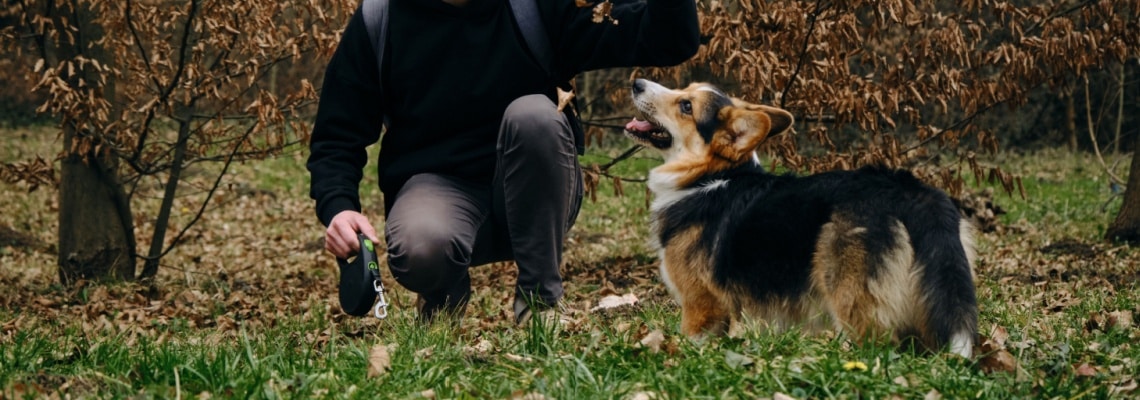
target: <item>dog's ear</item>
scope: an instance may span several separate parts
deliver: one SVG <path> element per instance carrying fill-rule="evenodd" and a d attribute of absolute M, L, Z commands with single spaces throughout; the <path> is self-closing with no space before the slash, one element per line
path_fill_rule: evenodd
<path fill-rule="evenodd" d="M 786 132 L 794 123 L 794 118 L 791 113 L 782 109 L 774 107 L 757 104 L 752 104 L 737 98 L 732 98 L 733 105 L 736 107 L 754 111 L 761 111 L 767 114 L 771 121 L 771 125 L 767 133 L 767 137 L 776 136 Z"/>
<path fill-rule="evenodd" d="M 767 136 L 770 137 L 778 135 L 787 132 L 794 123 L 794 116 L 789 112 L 779 108 L 761 105 L 753 105 L 752 109 L 762 111 L 767 114 L 771 122 Z"/>
<path fill-rule="evenodd" d="M 751 153 L 770 133 L 774 124 L 768 113 L 760 109 L 755 110 L 732 106 L 721 108 L 718 118 L 721 122 L 721 129 L 715 134 L 710 146 L 712 151 L 719 157 L 735 162 L 739 162 L 751 157 Z"/>

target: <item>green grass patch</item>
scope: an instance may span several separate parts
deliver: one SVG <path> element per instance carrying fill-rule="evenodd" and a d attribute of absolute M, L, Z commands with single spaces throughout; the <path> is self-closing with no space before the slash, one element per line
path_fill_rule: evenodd
<path fill-rule="evenodd" d="M 583 208 L 566 246 L 566 301 L 575 311 L 573 323 L 559 327 L 535 322 L 515 327 L 509 314 L 514 267 L 503 263 L 473 268 L 474 299 L 458 327 L 442 322 L 427 326 L 415 320 L 411 294 L 387 281 L 394 307 L 388 320 L 348 318 L 336 308 L 336 266 L 318 243 L 323 231 L 312 212 L 303 148 L 290 148 L 275 158 L 234 164 L 210 210 L 161 266 L 157 290 L 126 285 L 65 290 L 55 285 L 54 255 L 49 251 L 7 248 L 0 252 L 0 283 L 12 289 L 0 293 L 0 398 L 80 397 L 93 398 L 157 397 L 268 398 L 538 398 L 579 399 L 678 398 L 692 399 L 769 398 L 778 392 L 799 398 L 1100 398 L 1136 396 L 1135 377 L 1140 375 L 1139 331 L 1131 322 L 1140 301 L 1140 254 L 1133 248 L 1103 242 L 1099 237 L 1119 206 L 1106 177 L 1089 155 L 1058 152 L 998 156 L 989 161 L 1021 176 L 1028 199 L 998 191 L 993 200 L 1007 211 L 996 230 L 979 234 L 978 290 L 981 334 L 1010 355 L 1010 371 L 991 371 L 986 353 L 969 360 L 943 354 L 914 354 L 887 344 L 858 344 L 830 333 L 770 332 L 758 327 L 739 336 L 694 343 L 678 334 L 679 310 L 656 277 L 655 252 L 648 246 L 649 219 L 644 177 L 660 159 L 645 150 L 609 170 Z M 0 214 L 0 222 L 49 244 L 55 241 L 54 190 L 45 187 L 31 193 L 6 185 L 1 197 L 10 213 Z M 8 163 L 56 148 L 49 129 L 0 133 L 13 146 L 0 150 Z M 374 165 L 368 165 L 360 191 L 367 212 L 378 224 L 381 204 Z M 604 293 L 635 294 L 641 299 L 635 307 L 605 312 L 587 312 Z M 583 165 L 605 164 L 628 148 L 624 144 L 591 151 L 580 159 Z M 176 208 L 195 209 L 202 199 L 201 186 L 190 186 Z M 191 183 L 211 182 L 220 167 L 202 164 L 189 178 Z M 375 348 L 385 347 L 391 368 L 369 374 Z M 139 200 L 140 245 L 148 239 L 148 200 Z M 143 187 L 137 195 L 145 199 L 159 189 Z M 176 213 L 176 224 L 190 216 Z"/>

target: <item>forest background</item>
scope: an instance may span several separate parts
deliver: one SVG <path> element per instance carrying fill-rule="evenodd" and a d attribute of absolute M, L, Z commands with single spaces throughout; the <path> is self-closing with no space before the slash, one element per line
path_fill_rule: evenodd
<path fill-rule="evenodd" d="M 1139 352 L 1133 345 L 1140 254 L 1131 244 L 1140 238 L 1140 162 L 1130 155 L 1139 147 L 1140 1 L 699 1 L 703 36 L 700 54 L 679 68 L 600 70 L 577 77 L 575 96 L 588 131 L 589 153 L 581 158 L 591 199 L 571 236 L 565 268 L 577 322 L 559 329 L 512 329 L 503 316 L 513 266 L 507 263 L 476 269 L 477 298 L 464 329 L 422 329 L 411 324 L 410 297 L 396 286 L 397 322 L 349 319 L 335 305 L 336 267 L 320 242 L 322 229 L 312 214 L 303 162 L 324 68 L 356 1 L 314 0 L 224 2 L 205 0 L 4 0 L 0 9 L 0 137 L 0 177 L 4 211 L 0 221 L 0 282 L 13 290 L 0 294 L 0 397 L 55 394 L 257 395 L 351 395 L 352 390 L 394 390 L 400 397 L 594 397 L 715 395 L 816 397 L 861 394 L 873 397 L 925 395 L 1102 396 L 1135 391 Z M 647 246 L 645 172 L 656 161 L 620 137 L 621 124 L 631 116 L 626 88 L 632 76 L 648 76 L 677 87 L 696 80 L 712 82 L 736 96 L 789 109 L 797 118 L 796 133 L 769 140 L 759 151 L 766 166 L 802 174 L 874 164 L 907 169 L 953 194 L 984 234 L 978 271 L 983 335 L 978 357 L 970 361 L 918 356 L 881 348 L 853 348 L 840 338 L 758 334 L 696 348 L 676 335 L 676 307 L 655 278 L 653 252 Z M 619 23 L 608 16 L 609 1 L 578 3 L 600 23 Z M 373 171 L 361 188 L 373 215 L 381 205 Z M 612 294 L 627 296 L 614 310 L 598 303 Z"/>

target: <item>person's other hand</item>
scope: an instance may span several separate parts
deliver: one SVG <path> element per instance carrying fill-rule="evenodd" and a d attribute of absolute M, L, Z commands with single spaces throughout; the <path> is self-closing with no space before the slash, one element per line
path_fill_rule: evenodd
<path fill-rule="evenodd" d="M 360 245 L 357 233 L 362 233 L 375 243 L 379 242 L 376 236 L 376 231 L 365 216 L 358 212 L 350 210 L 346 210 L 336 214 L 330 222 L 326 231 L 325 242 L 325 249 L 341 259 L 346 259 L 358 253 Z"/>

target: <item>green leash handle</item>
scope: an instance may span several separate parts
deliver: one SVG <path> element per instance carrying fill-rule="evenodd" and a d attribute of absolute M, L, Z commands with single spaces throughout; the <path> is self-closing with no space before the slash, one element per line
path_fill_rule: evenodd
<path fill-rule="evenodd" d="M 375 316 L 382 319 L 386 317 L 388 304 L 384 296 L 384 289 L 380 279 L 379 265 L 374 243 L 363 234 L 357 234 L 360 242 L 360 252 L 352 261 L 336 258 L 340 269 L 339 298 L 341 307 L 346 313 L 356 316 L 364 316 L 372 309 Z M 378 296 L 380 301 L 376 302 Z"/>

